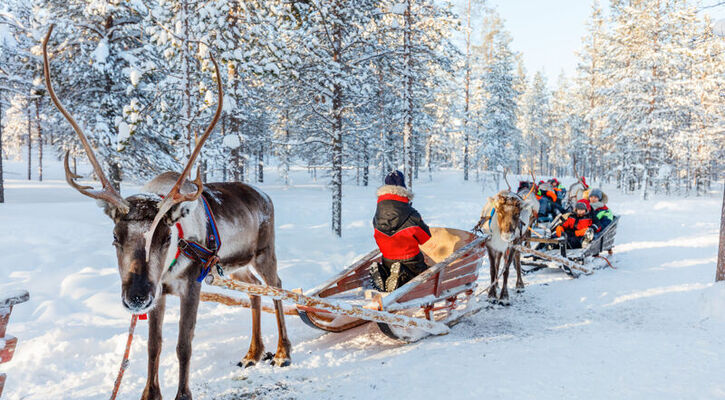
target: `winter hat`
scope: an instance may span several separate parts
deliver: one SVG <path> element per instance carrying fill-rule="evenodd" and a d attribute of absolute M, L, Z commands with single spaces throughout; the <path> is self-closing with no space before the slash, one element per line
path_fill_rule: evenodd
<path fill-rule="evenodd" d="M 557 187 L 561 184 L 560 183 L 556 178 L 553 178 L 549 180 L 549 184 L 550 183 L 556 187 Z"/>
<path fill-rule="evenodd" d="M 590 206 L 588 201 L 584 200 L 580 200 L 575 204 L 574 209 L 581 209 L 587 212 L 591 211 L 590 210 Z"/>
<path fill-rule="evenodd" d="M 596 188 L 597 189 L 592 189 L 589 194 L 589 197 L 595 196 L 596 197 L 601 201 L 603 198 L 603 193 L 600 189 Z"/>
<path fill-rule="evenodd" d="M 385 177 L 384 182 L 387 185 L 391 185 L 400 186 L 404 188 L 406 187 L 405 182 L 404 175 L 398 170 L 396 170 L 391 172 Z"/>

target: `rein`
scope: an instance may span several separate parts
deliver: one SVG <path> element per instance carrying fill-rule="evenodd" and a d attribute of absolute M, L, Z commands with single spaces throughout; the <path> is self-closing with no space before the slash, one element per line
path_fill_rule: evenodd
<path fill-rule="evenodd" d="M 110 400 L 114 400 L 116 399 L 125 370 L 129 367 L 129 357 L 134 331 L 136 326 L 137 320 L 139 316 L 134 314 L 132 316 L 128 334 L 128 337 L 126 346 L 121 365 L 116 379 L 114 385 L 113 391 L 111 395 Z"/>

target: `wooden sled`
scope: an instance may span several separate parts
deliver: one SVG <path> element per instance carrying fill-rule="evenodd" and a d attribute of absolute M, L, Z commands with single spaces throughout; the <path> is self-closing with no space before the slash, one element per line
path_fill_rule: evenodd
<path fill-rule="evenodd" d="M 532 272 L 539 269 L 548 267 L 553 263 L 556 267 L 560 268 L 573 277 L 578 277 L 581 273 L 588 274 L 593 273 L 592 269 L 585 267 L 586 263 L 593 257 L 599 256 L 600 253 L 605 252 L 612 253 L 618 223 L 620 216 L 615 216 L 613 222 L 604 229 L 587 247 L 579 249 L 567 249 L 565 238 L 546 238 L 534 237 L 530 238 L 530 242 L 534 245 L 541 243 L 546 244 L 546 249 L 536 250 L 526 246 L 517 245 L 515 249 L 526 255 L 521 262 L 524 265 L 533 266 L 527 271 Z"/>
<path fill-rule="evenodd" d="M 409 282 L 389 294 L 375 291 L 370 281 L 369 268 L 372 263 L 382 261 L 379 250 L 372 251 L 326 282 L 306 292 L 305 295 L 333 302 L 343 302 L 351 307 L 373 310 L 383 313 L 409 317 L 418 320 L 425 320 L 451 326 L 463 316 L 478 310 L 470 307 L 478 276 L 484 254 L 487 237 L 479 237 L 465 231 L 447 228 L 431 228 L 432 238 L 421 248 L 428 264 L 434 265 Z M 331 332 L 341 332 L 372 321 L 349 313 L 338 313 L 297 303 L 297 311 L 301 319 L 309 326 Z M 392 338 L 407 341 L 415 341 L 431 333 L 406 324 L 402 325 L 375 320 L 383 333 Z"/>
<path fill-rule="evenodd" d="M 446 228 L 431 228 L 432 238 L 421 248 L 428 264 L 432 266 L 401 287 L 390 293 L 381 293 L 373 289 L 368 272 L 371 263 L 380 261 L 381 257 L 379 250 L 372 251 L 326 282 L 304 293 L 300 291 L 246 283 L 226 278 L 213 269 L 205 281 L 212 285 L 253 295 L 269 297 L 295 304 L 295 311 L 307 325 L 330 332 L 341 332 L 371 322 L 377 323 L 381 331 L 389 337 L 409 342 L 418 340 L 426 336 L 446 334 L 458 320 L 481 309 L 474 294 L 488 236 L 478 236 L 462 230 Z M 226 304 L 245 305 L 234 300 L 219 301 Z"/>

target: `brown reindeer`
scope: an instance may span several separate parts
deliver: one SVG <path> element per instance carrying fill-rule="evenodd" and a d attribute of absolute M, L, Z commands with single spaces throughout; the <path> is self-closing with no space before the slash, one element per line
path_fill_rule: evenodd
<path fill-rule="evenodd" d="M 530 235 L 529 229 L 535 221 L 539 206 L 535 198 L 530 196 L 534 186 L 525 194 L 526 188 L 520 193 L 513 193 L 504 172 L 504 178 L 508 186 L 508 190 L 504 190 L 488 200 L 482 211 L 481 217 L 475 229 L 483 230 L 492 236 L 486 243 L 489 256 L 491 281 L 492 285 L 488 293 L 489 301 L 497 301 L 505 306 L 510 304 L 507 287 L 510 263 L 514 261 L 517 273 L 516 289 L 523 292 L 524 286 L 521 270 L 520 253 L 514 250 L 513 246 L 524 242 Z M 497 287 L 494 283 L 497 277 L 501 267 L 503 279 L 498 300 L 496 297 Z M 503 266 L 500 264 L 503 257 Z"/>
<path fill-rule="evenodd" d="M 266 194 L 244 183 L 202 183 L 197 170 L 197 178 L 193 183 L 187 180 L 194 161 L 219 118 L 222 107 L 222 88 L 218 65 L 212 56 L 217 79 L 218 101 L 214 118 L 200 139 L 182 173 L 166 172 L 156 177 L 143 187 L 143 193 L 123 198 L 108 181 L 81 129 L 57 98 L 50 81 L 47 43 L 53 29 L 52 25 L 42 44 L 43 50 L 45 82 L 51 99 L 76 132 L 102 185 L 101 191 L 75 183 L 76 176 L 69 169 L 67 152 L 64 161 L 67 182 L 83 194 L 101 201 L 106 213 L 114 222 L 113 234 L 121 282 L 123 306 L 134 314 L 149 313 L 148 376 L 142 399 L 161 399 L 158 373 L 162 340 L 162 327 L 167 293 L 180 296 L 181 311 L 176 351 L 179 362 L 179 379 L 176 399 L 192 399 L 189 383 L 189 367 L 200 292 L 202 271 L 217 266 L 233 278 L 252 283 L 281 287 L 275 253 L 273 204 Z M 264 353 L 260 327 L 260 297 L 250 296 L 252 308 L 252 337 L 249 349 L 239 365 L 247 367 L 259 361 Z M 274 301 L 279 337 L 273 363 L 280 366 L 289 365 L 291 346 L 287 335 L 281 300 Z M 188 250 L 191 242 L 215 251 L 205 258 Z M 179 246 L 184 253 L 179 257 Z M 206 204 L 213 217 L 205 209 Z"/>

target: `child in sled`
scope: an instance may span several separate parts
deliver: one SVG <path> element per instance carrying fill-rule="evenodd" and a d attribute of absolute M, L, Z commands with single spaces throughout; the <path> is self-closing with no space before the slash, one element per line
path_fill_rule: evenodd
<path fill-rule="evenodd" d="M 607 196 L 599 188 L 593 189 L 589 192 L 589 200 L 591 207 L 591 217 L 596 228 L 594 233 L 598 234 L 610 224 L 613 222 L 614 217 L 612 211 L 607 208 Z"/>
<path fill-rule="evenodd" d="M 590 209 L 588 201 L 582 201 L 576 203 L 574 207 L 574 212 L 560 225 L 555 228 L 556 236 L 561 237 L 564 233 L 566 236 L 568 248 L 580 248 L 587 245 L 593 238 L 595 228 L 590 214 Z"/>
<path fill-rule="evenodd" d="M 377 207 L 373 222 L 375 240 L 382 254 L 382 265 L 373 262 L 370 271 L 373 284 L 378 290 L 390 292 L 403 285 L 428 268 L 419 246 L 429 240 L 431 236 L 430 230 L 420 215 L 411 205 L 413 194 L 406 188 L 403 174 L 396 170 L 386 176 L 384 185 L 377 190 Z"/>

